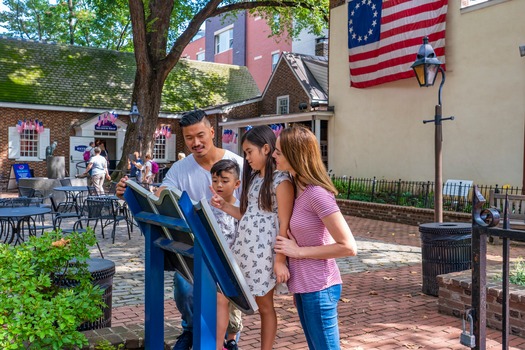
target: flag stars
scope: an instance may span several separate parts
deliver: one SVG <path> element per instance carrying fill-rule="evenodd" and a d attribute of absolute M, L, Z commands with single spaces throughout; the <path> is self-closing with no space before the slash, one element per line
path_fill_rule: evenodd
<path fill-rule="evenodd" d="M 348 0 L 348 12 L 349 16 L 348 23 L 348 29 L 350 45 L 360 46 L 361 45 L 365 45 L 376 40 L 377 33 L 379 33 L 378 29 L 380 25 L 380 18 L 381 14 L 376 5 L 376 0 Z M 354 18 L 358 18 L 359 20 L 354 21 Z"/>

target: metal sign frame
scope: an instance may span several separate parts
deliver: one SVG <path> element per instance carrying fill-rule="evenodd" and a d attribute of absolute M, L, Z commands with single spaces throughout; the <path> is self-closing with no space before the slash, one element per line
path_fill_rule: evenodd
<path fill-rule="evenodd" d="M 207 201 L 193 202 L 187 193 L 174 188 L 163 189 L 158 198 L 136 182 L 129 180 L 127 189 L 124 196 L 129 208 L 145 237 L 145 348 L 149 350 L 164 350 L 164 269 L 169 265 L 194 284 L 194 314 L 193 345 L 195 349 L 211 350 L 216 348 L 216 293 L 219 288 L 228 299 L 244 313 L 251 314 L 257 310 L 257 305 L 215 219 Z"/>

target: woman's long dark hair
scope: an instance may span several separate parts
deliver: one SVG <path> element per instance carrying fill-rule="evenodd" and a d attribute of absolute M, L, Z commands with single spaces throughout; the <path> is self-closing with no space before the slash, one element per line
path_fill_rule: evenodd
<path fill-rule="evenodd" d="M 272 210 L 272 196 L 273 174 L 275 170 L 275 161 L 272 155 L 275 149 L 276 137 L 270 126 L 258 126 L 254 127 L 244 134 L 241 140 L 241 145 L 246 141 L 250 142 L 260 150 L 266 144 L 270 147 L 265 166 L 265 172 L 262 187 L 259 193 L 259 209 L 270 211 Z M 246 154 L 243 169 L 242 192 L 240 202 L 240 210 L 243 215 L 246 212 L 248 204 L 248 192 L 251 184 L 255 176 L 258 176 L 259 171 L 254 171 L 246 159 Z"/>

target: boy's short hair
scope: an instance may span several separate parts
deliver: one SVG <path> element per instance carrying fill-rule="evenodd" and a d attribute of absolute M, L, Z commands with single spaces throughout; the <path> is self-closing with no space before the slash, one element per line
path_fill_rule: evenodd
<path fill-rule="evenodd" d="M 213 175 L 215 175 L 219 176 L 224 172 L 228 172 L 232 173 L 235 177 L 237 179 L 241 178 L 240 177 L 240 168 L 239 164 L 235 161 L 230 159 L 222 159 L 214 164 L 209 172 Z"/>
<path fill-rule="evenodd" d="M 202 110 L 198 109 L 184 113 L 179 121 L 179 126 L 182 127 L 190 126 L 198 123 L 204 121 L 207 125 L 211 125 L 209 121 L 206 117 L 206 113 Z"/>

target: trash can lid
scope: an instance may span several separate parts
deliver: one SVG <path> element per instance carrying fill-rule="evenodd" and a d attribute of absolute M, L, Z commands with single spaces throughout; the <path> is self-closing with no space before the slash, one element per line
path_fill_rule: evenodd
<path fill-rule="evenodd" d="M 432 223 L 423 224 L 419 225 L 419 232 L 424 233 L 429 233 L 445 235 L 469 234 L 472 233 L 472 224 L 464 222 L 430 222 Z"/>
<path fill-rule="evenodd" d="M 442 223 L 427 223 L 419 225 L 419 233 L 438 234 L 443 235 L 450 234 L 448 235 L 467 234 L 472 234 L 472 224 L 463 222 L 446 222 Z"/>

